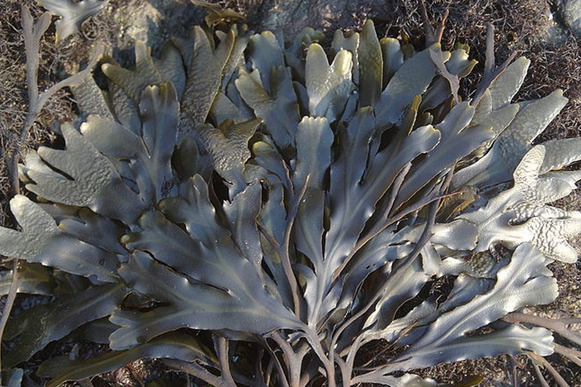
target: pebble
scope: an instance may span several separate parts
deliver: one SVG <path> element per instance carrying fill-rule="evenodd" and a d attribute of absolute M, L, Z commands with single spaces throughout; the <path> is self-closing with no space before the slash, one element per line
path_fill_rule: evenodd
<path fill-rule="evenodd" d="M 557 11 L 562 21 L 565 26 L 577 39 L 581 39 L 581 0 L 559 0 L 558 7 Z"/>

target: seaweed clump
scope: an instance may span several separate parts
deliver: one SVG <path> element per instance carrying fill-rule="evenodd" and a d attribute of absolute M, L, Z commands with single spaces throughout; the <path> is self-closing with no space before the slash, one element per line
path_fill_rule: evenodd
<path fill-rule="evenodd" d="M 0 228 L 0 253 L 21 260 L 11 276 L 21 292 L 49 295 L 52 301 L 13 316 L 6 327 L 3 367 L 13 379 L 22 378 L 21 364 L 50 343 L 73 336 L 106 345 L 111 351 L 81 361 L 60 357 L 46 360 L 36 372 L 54 387 L 67 380 L 82 380 L 141 358 L 165 358 L 164 364 L 212 385 L 350 386 L 361 382 L 397 386 L 435 386 L 437 382 L 415 375 L 412 370 L 447 362 L 506 354 L 528 353 L 536 358 L 556 352 L 550 323 L 528 320 L 520 313 L 524 307 L 552 303 L 559 291 L 548 265 L 555 260 L 573 264 L 578 256 L 568 240 L 581 232 L 580 213 L 549 205 L 573 192 L 581 172 L 562 169 L 581 158 L 579 138 L 532 143 L 567 102 L 559 90 L 539 100 L 512 102 L 524 79 L 529 63 L 525 57 L 496 66 L 490 27 L 484 76 L 471 97 L 462 99 L 459 83 L 475 66 L 463 44 L 445 52 L 440 43 L 444 25 L 427 28 L 426 48 L 420 51 L 394 38 L 379 39 L 370 20 L 359 33 L 336 32 L 325 52 L 322 33 L 307 28 L 288 45 L 271 32 L 252 33 L 242 24 L 222 23 L 218 9 L 210 7 L 209 29 L 194 27 L 189 38 L 172 40 L 155 59 L 142 41 L 135 45 L 135 68 L 126 69 L 109 59 L 100 66 L 109 83 L 102 89 L 92 76 L 75 75 L 73 91 L 82 112 L 78 120 L 60 126 L 65 149 L 42 147 L 27 154 L 19 169 L 21 181 L 36 200 L 18 194 L 11 201 L 11 211 L 23 230 Z M 389 345 L 380 357 L 363 350 L 379 342 Z"/>

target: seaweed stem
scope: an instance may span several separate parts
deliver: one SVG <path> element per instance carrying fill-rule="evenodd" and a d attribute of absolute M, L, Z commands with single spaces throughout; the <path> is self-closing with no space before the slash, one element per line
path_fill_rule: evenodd
<path fill-rule="evenodd" d="M 6 300 L 5 304 L 0 321 L 0 342 L 1 342 L 8 319 L 14 304 L 18 289 L 20 287 L 21 279 L 18 274 L 19 260 L 15 259 L 14 260 L 12 272 L 12 279 L 8 294 Z M 2 375 L 0 371 L 0 387 L 4 385 L 2 381 Z M 2 360 L 0 356 L 0 370 L 2 369 Z"/>
<path fill-rule="evenodd" d="M 104 49 L 102 45 L 97 45 L 93 56 L 85 68 L 77 73 L 53 85 L 44 92 L 39 93 L 38 86 L 38 73 L 40 57 L 39 53 L 40 45 L 40 40 L 50 25 L 51 19 L 50 12 L 46 12 L 35 22 L 27 6 L 22 6 L 22 24 L 24 39 L 26 58 L 26 75 L 28 94 L 28 109 L 25 122 L 19 133 L 19 138 L 20 144 L 23 144 L 31 129 L 49 98 L 62 88 L 73 86 L 79 84 L 97 63 L 103 53 Z M 20 190 L 18 175 L 19 150 L 15 150 L 11 155 L 7 163 L 10 185 L 9 195 L 13 198 Z"/>
<path fill-rule="evenodd" d="M 551 375 L 555 380 L 560 387 L 571 387 L 559 373 L 545 358 L 534 353 L 529 353 L 528 355 L 541 364 Z"/>
<path fill-rule="evenodd" d="M 502 318 L 504 321 L 514 323 L 525 323 L 532 324 L 552 330 L 567 339 L 581 346 L 581 336 L 567 328 L 568 324 L 579 322 L 578 319 L 568 319 L 564 321 L 566 319 L 551 319 L 527 314 L 519 312 L 513 312 Z"/>
<path fill-rule="evenodd" d="M 426 8 L 424 0 L 420 0 L 420 9 L 422 14 L 424 29 L 426 36 L 426 47 L 428 47 L 435 43 L 441 43 L 446 21 L 449 15 L 449 9 L 446 9 L 441 21 L 436 25 L 436 28 L 433 27 Z"/>
<path fill-rule="evenodd" d="M 221 377 L 212 374 L 203 367 L 195 363 L 191 363 L 179 360 L 171 359 L 165 359 L 161 361 L 167 366 L 171 368 L 185 373 L 191 375 L 212 385 L 219 386 L 221 381 Z"/>
<path fill-rule="evenodd" d="M 539 367 L 536 363 L 533 362 L 533 366 L 538 379 L 541 383 L 541 386 L 544 387 L 550 387 L 550 386 L 542 374 L 542 373 Z"/>
<path fill-rule="evenodd" d="M 227 339 L 221 336 L 215 336 L 215 346 L 219 361 L 220 365 L 221 377 L 221 381 L 220 386 L 229 387 L 236 387 L 236 384 L 234 380 L 230 369 L 229 362 L 229 344 Z"/>
<path fill-rule="evenodd" d="M 290 253 L 291 235 L 294 223 L 302 200 L 308 188 L 308 184 L 310 179 L 310 175 L 307 175 L 303 186 L 297 195 L 288 215 L 287 224 L 284 236 L 284 241 L 281 247 L 280 253 L 282 266 L 290 287 L 292 293 L 294 308 L 294 314 L 301 320 L 301 296 L 296 277 L 292 268 Z"/>
<path fill-rule="evenodd" d="M 576 349 L 566 347 L 556 343 L 554 345 L 554 350 L 555 352 L 560 354 L 560 355 L 564 356 L 577 365 L 581 367 L 581 351 L 575 350 Z"/>
<path fill-rule="evenodd" d="M 494 47 L 494 27 L 492 23 L 487 23 L 486 40 L 486 56 L 484 68 L 485 68 L 484 73 L 472 101 L 472 106 L 477 106 L 481 99 L 489 88 L 494 80 L 504 72 L 508 66 L 514 59 L 516 55 L 516 52 L 512 52 L 509 56 L 507 60 L 500 65 L 496 67 L 496 63 Z"/>

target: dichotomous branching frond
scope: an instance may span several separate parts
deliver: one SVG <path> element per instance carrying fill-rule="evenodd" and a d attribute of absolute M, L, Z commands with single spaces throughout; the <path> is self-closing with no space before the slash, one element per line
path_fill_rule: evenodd
<path fill-rule="evenodd" d="M 269 31 L 254 35 L 241 24 L 221 24 L 219 10 L 213 9 L 212 30 L 194 27 L 189 39 L 176 39 L 164 46 L 160 58 L 152 58 L 144 42 L 135 44 L 135 68 L 126 70 L 109 59 L 100 67 L 110 83 L 102 90 L 90 75 L 74 91 L 83 113 L 76 122 L 60 125 L 65 149 L 42 147 L 28 154 L 20 168 L 20 178 L 30 195 L 17 195 L 10 206 L 22 230 L 0 229 L 0 253 L 19 259 L 20 292 L 52 296 L 50 302 L 11 317 L 4 336 L 3 369 L 17 367 L 51 342 L 74 337 L 108 345 L 111 351 L 89 359 L 50 358 L 36 372 L 56 386 L 67 380 L 81 380 L 141 358 L 167 358 L 166 364 L 216 386 L 348 386 L 371 382 L 391 386 L 435 386 L 437 382 L 414 375 L 413 370 L 445 362 L 506 354 L 532 353 L 542 357 L 555 352 L 552 331 L 516 317 L 523 307 L 551 303 L 559 293 L 548 264 L 554 260 L 576 262 L 577 254 L 567 240 L 581 232 L 581 213 L 552 207 L 550 203 L 571 193 L 581 173 L 563 168 L 581 158 L 581 139 L 570 139 L 531 144 L 566 103 L 561 90 L 539 100 L 511 103 L 523 80 L 529 63 L 524 57 L 496 68 L 490 52 L 482 85 L 473 96 L 461 97 L 458 82 L 476 65 L 461 44 L 446 52 L 438 42 L 441 30 L 431 32 L 433 42 L 421 51 L 392 38 L 379 39 L 370 20 L 360 33 L 337 32 L 325 51 L 320 33 L 307 28 L 289 44 Z M 386 345 L 381 360 L 365 349 L 380 340 Z M 443 291 L 430 291 L 444 280 L 451 286 Z"/>

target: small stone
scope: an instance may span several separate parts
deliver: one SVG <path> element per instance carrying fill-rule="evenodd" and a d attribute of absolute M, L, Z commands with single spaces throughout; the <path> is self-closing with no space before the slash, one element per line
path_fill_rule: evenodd
<path fill-rule="evenodd" d="M 558 11 L 563 20 L 564 23 L 569 30 L 574 35 L 581 40 L 581 0 L 561 0 L 559 4 L 559 9 Z"/>

